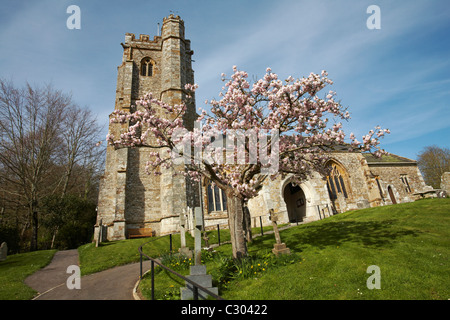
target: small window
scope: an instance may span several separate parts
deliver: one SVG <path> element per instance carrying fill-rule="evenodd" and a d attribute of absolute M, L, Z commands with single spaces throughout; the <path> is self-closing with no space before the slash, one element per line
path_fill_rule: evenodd
<path fill-rule="evenodd" d="M 227 201 L 225 193 L 221 189 L 216 186 L 213 187 L 211 184 L 208 184 L 207 190 L 208 202 L 208 211 L 209 213 L 213 211 L 226 211 L 227 209 Z"/>
<path fill-rule="evenodd" d="M 406 174 L 402 175 L 401 174 L 400 178 L 404 186 L 407 193 L 411 193 L 411 189 L 409 183 L 408 178 Z"/>
<path fill-rule="evenodd" d="M 141 63 L 141 75 L 144 76 L 152 76 L 153 70 L 153 66 L 152 62 L 150 58 L 144 58 Z"/>

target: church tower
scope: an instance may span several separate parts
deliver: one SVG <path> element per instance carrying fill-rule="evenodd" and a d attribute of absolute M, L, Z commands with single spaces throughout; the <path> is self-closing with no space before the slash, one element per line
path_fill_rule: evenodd
<path fill-rule="evenodd" d="M 98 238 L 100 221 L 105 228 L 103 238 L 114 240 L 126 239 L 129 229 L 140 228 L 152 228 L 157 235 L 178 231 L 179 216 L 191 201 L 194 201 L 189 183 L 183 175 L 175 175 L 169 170 L 161 170 L 162 175 L 158 176 L 146 173 L 145 169 L 151 150 L 147 148 L 124 148 L 115 150 L 113 146 L 108 146 L 107 150 L 105 171 L 100 184 L 98 208 L 94 239 Z M 136 110 L 135 102 L 148 92 L 152 93 L 154 97 L 172 105 L 181 103 L 186 98 L 185 84 L 194 82 L 194 74 L 192 67 L 190 40 L 185 39 L 184 21 L 178 16 L 171 15 L 163 20 L 161 34 L 150 40 L 148 35 L 141 34 L 137 40 L 133 33 L 126 33 L 125 42 L 121 44 L 123 48 L 122 62 L 118 69 L 115 109 L 132 112 Z M 196 118 L 194 101 L 188 104 L 184 125 L 191 128 Z M 114 123 L 109 126 L 109 132 L 117 136 L 122 128 L 120 124 Z"/>

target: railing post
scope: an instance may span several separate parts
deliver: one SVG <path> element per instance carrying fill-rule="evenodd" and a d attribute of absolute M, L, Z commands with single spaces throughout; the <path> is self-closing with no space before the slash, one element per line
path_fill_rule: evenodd
<path fill-rule="evenodd" d="M 154 262 L 155 261 L 151 260 L 151 299 L 154 300 L 155 300 L 154 289 Z"/>
<path fill-rule="evenodd" d="M 142 264 L 143 260 L 142 253 L 140 253 L 140 278 L 138 279 L 142 279 Z"/>
<path fill-rule="evenodd" d="M 170 242 L 170 248 L 169 252 L 172 253 L 172 234 L 169 234 Z"/>
<path fill-rule="evenodd" d="M 194 300 L 198 300 L 198 287 L 194 285 L 193 288 L 193 296 Z"/>
<path fill-rule="evenodd" d="M 220 247 L 220 226 L 221 225 L 217 224 L 218 238 L 218 244 Z"/>
<path fill-rule="evenodd" d="M 205 288 L 189 279 L 165 266 L 156 260 L 150 257 L 142 252 L 142 244 L 139 248 L 140 258 L 141 263 L 140 278 L 142 278 L 142 268 L 143 264 L 142 264 L 144 256 L 150 260 L 151 264 L 150 266 L 151 270 L 151 300 L 155 300 L 155 263 L 159 265 L 164 269 L 170 272 L 178 277 L 182 279 L 186 282 L 186 286 L 188 287 L 187 283 L 190 283 L 192 286 L 193 299 L 198 300 L 199 298 L 199 289 L 203 291 L 208 295 L 210 295 L 216 299 L 223 300 L 223 299 L 215 293 L 210 291 L 209 288 Z"/>

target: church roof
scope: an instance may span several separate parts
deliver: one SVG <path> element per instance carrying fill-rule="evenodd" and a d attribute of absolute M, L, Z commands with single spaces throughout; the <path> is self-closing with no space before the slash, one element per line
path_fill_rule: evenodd
<path fill-rule="evenodd" d="M 387 155 L 383 155 L 380 159 L 376 157 L 370 153 L 363 153 L 362 155 L 364 156 L 368 164 L 389 164 L 387 163 L 397 164 L 406 163 L 410 164 L 414 164 L 417 162 L 414 160 L 410 159 L 396 155 L 391 153 Z"/>

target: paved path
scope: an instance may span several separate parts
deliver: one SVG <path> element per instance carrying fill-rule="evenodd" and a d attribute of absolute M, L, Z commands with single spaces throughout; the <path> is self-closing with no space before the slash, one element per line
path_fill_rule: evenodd
<path fill-rule="evenodd" d="M 139 263 L 134 263 L 122 266 L 115 267 L 104 271 L 81 277 L 81 289 L 68 289 L 66 284 L 67 280 L 72 274 L 66 272 L 69 265 L 78 265 L 78 253 L 76 249 L 71 250 L 58 251 L 49 265 L 26 278 L 24 282 L 40 294 L 34 300 L 134 300 L 133 289 L 139 278 L 139 271 L 140 267 Z M 147 271 L 150 266 L 150 261 L 145 261 L 143 267 L 143 272 Z"/>

